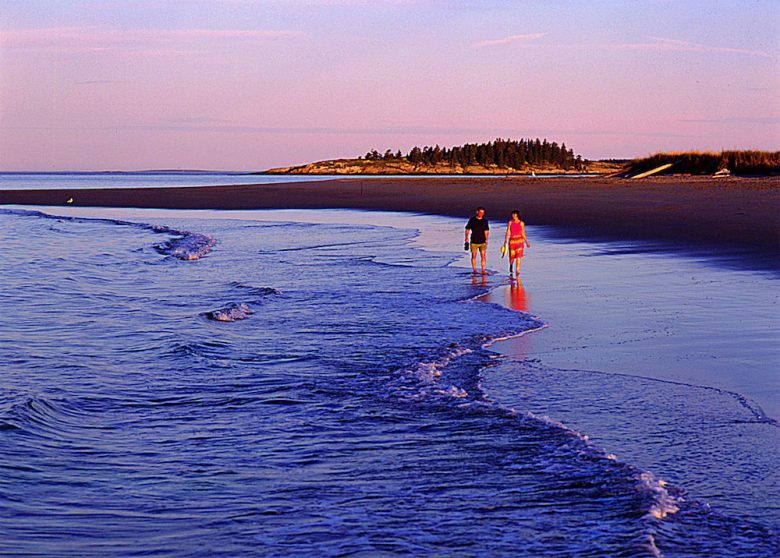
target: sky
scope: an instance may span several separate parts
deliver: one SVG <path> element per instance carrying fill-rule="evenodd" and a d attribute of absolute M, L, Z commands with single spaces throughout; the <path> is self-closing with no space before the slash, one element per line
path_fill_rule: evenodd
<path fill-rule="evenodd" d="M 172 169 L 255 170 L 365 154 L 369 149 L 408 151 L 413 145 L 456 145 L 502 138 L 544 138 L 566 144 L 587 159 L 638 157 L 660 151 L 742 149 L 780 150 L 780 0 L 674 0 L 590 1 L 470 0 L 0 0 L 0 171 L 59 171 Z"/>

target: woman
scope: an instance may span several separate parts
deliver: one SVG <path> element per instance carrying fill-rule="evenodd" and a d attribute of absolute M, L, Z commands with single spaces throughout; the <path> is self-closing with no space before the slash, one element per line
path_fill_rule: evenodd
<path fill-rule="evenodd" d="M 525 246 L 531 247 L 525 234 L 524 223 L 520 218 L 520 214 L 518 210 L 511 211 L 511 219 L 507 227 L 504 246 L 508 247 L 510 258 L 510 275 L 512 272 L 513 263 L 515 267 L 515 273 L 519 276 L 520 261 L 523 255 Z"/>

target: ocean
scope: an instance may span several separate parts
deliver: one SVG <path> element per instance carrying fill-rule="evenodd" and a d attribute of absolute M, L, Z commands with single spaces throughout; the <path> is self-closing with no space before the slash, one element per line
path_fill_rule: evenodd
<path fill-rule="evenodd" d="M 0 189 L 9 190 L 40 189 L 128 188 L 179 187 L 283 183 L 288 182 L 307 182 L 337 179 L 350 179 L 354 178 L 367 179 L 406 178 L 417 176 L 431 177 L 431 175 L 272 175 L 231 172 L 205 171 L 166 171 L 118 172 L 0 172 Z M 538 178 L 552 178 L 564 176 L 571 178 L 596 176 L 589 174 L 541 174 Z M 434 175 L 441 179 L 463 177 L 463 174 L 445 175 Z M 496 175 L 467 175 L 473 178 L 495 178 Z"/>
<path fill-rule="evenodd" d="M 344 177 L 324 175 L 314 176 L 264 175 L 230 172 L 154 171 L 144 172 L 0 172 L 0 189 L 9 190 L 36 189 L 134 188 L 165 187 L 180 187 L 280 183 L 294 181 L 317 181 Z"/>
<path fill-rule="evenodd" d="M 0 555 L 53 556 L 716 556 L 776 556 L 780 550 L 780 503 L 775 485 L 778 423 L 754 399 L 733 390 L 615 370 L 594 370 L 577 359 L 579 341 L 542 356 L 524 344 L 555 330 L 566 314 L 547 316 L 530 302 L 561 285 L 534 275 L 545 262 L 592 262 L 596 248 L 564 245 L 530 226 L 538 264 L 529 256 L 525 284 L 510 283 L 503 273 L 474 277 L 463 264 L 461 221 L 428 216 L 340 211 L 191 212 L 73 208 L 1 208 L 3 319 L 0 326 Z M 763 306 L 777 279 L 755 275 L 755 307 Z M 611 320 L 596 307 L 570 308 L 586 323 Z M 735 484 L 722 492 L 751 494 L 742 500 L 718 496 L 717 483 Z M 748 309 L 744 316 L 722 315 L 735 329 L 752 320 Z M 700 274 L 738 273 L 689 265 Z M 760 348 L 777 338 L 766 334 L 754 342 Z M 702 490 L 695 481 L 705 475 L 710 480 Z"/>

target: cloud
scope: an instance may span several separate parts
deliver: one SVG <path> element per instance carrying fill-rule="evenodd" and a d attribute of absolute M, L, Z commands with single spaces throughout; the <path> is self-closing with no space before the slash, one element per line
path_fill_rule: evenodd
<path fill-rule="evenodd" d="M 649 37 L 654 42 L 640 43 L 632 43 L 612 45 L 612 48 L 620 49 L 643 50 L 680 52 L 721 53 L 741 54 L 745 55 L 770 58 L 773 58 L 769 53 L 762 51 L 730 47 L 723 47 L 708 45 L 687 41 L 658 37 Z"/>
<path fill-rule="evenodd" d="M 765 51 L 723 46 L 716 46 L 693 42 L 661 37 L 648 37 L 649 41 L 632 43 L 537 43 L 538 40 L 548 35 L 548 33 L 531 33 L 527 34 L 514 35 L 501 39 L 477 41 L 473 46 L 477 48 L 506 46 L 513 45 L 522 45 L 529 48 L 570 49 L 632 50 L 641 51 L 672 52 L 688 52 L 718 54 L 734 54 L 772 59 L 777 57 Z"/>
<path fill-rule="evenodd" d="M 775 126 L 780 125 L 780 116 L 738 116 L 734 117 L 712 118 L 686 118 L 678 120 L 681 122 L 707 124 L 741 124 L 764 125 L 768 125 Z"/>
<path fill-rule="evenodd" d="M 339 7 L 343 6 L 347 7 L 364 6 L 368 7 L 387 6 L 415 6 L 431 4 L 436 4 L 439 0 L 212 0 L 218 3 L 241 4 L 275 4 L 286 7 L 290 6 L 335 7 Z"/>
<path fill-rule="evenodd" d="M 78 81 L 73 83 L 76 85 L 93 85 L 114 84 L 119 84 L 130 83 L 125 80 L 104 80 L 94 80 Z"/>
<path fill-rule="evenodd" d="M 671 133 L 665 130 L 656 132 L 650 130 L 634 131 L 587 128 L 561 128 L 467 127 L 443 127 L 414 125 L 362 127 L 338 126 L 278 126 L 238 125 L 222 120 L 206 118 L 185 118 L 181 119 L 170 119 L 136 125 L 130 124 L 95 129 L 104 130 L 122 130 L 148 132 L 177 133 L 187 132 L 206 134 L 282 135 L 325 135 L 348 136 L 352 135 L 416 137 L 425 136 L 434 138 L 442 136 L 457 136 L 494 138 L 499 137 L 554 137 L 563 135 L 582 136 L 688 138 L 696 136 L 680 133 Z"/>
<path fill-rule="evenodd" d="M 223 5 L 230 6 L 242 6 L 278 9 L 325 8 L 384 8 L 425 7 L 449 6 L 449 2 L 445 0 L 188 0 L 192 3 Z M 153 5 L 160 0 L 148 0 L 149 5 Z"/>
<path fill-rule="evenodd" d="M 479 48 L 495 46 L 502 46 L 520 43 L 522 44 L 538 40 L 549 34 L 545 32 L 535 33 L 513 35 L 502 39 L 490 40 L 484 40 L 474 44 L 474 47 Z"/>
<path fill-rule="evenodd" d="M 3 31 L 0 35 L 0 45 L 9 48 L 72 52 L 93 52 L 116 51 L 163 55 L 191 54 L 191 48 L 207 42 L 260 42 L 291 39 L 302 36 L 302 32 L 282 30 L 194 29 L 125 30 L 96 27 L 53 27 L 49 28 L 20 29 Z"/>

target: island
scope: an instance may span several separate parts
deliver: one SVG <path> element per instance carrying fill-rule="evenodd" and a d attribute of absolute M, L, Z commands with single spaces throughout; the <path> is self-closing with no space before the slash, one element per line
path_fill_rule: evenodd
<path fill-rule="evenodd" d="M 426 146 L 422 148 L 415 146 L 405 154 L 400 150 L 387 149 L 383 154 L 373 148 L 363 156 L 319 161 L 296 166 L 272 168 L 255 174 L 288 175 L 568 175 L 588 175 L 637 179 L 659 174 L 674 175 L 711 175 L 717 177 L 736 175 L 761 176 L 780 175 L 780 152 L 745 150 L 666 152 L 630 159 L 603 159 L 594 161 L 583 158 L 565 144 L 538 138 L 515 140 L 498 138 L 494 141 L 483 143 L 468 143 L 454 147 Z"/>

